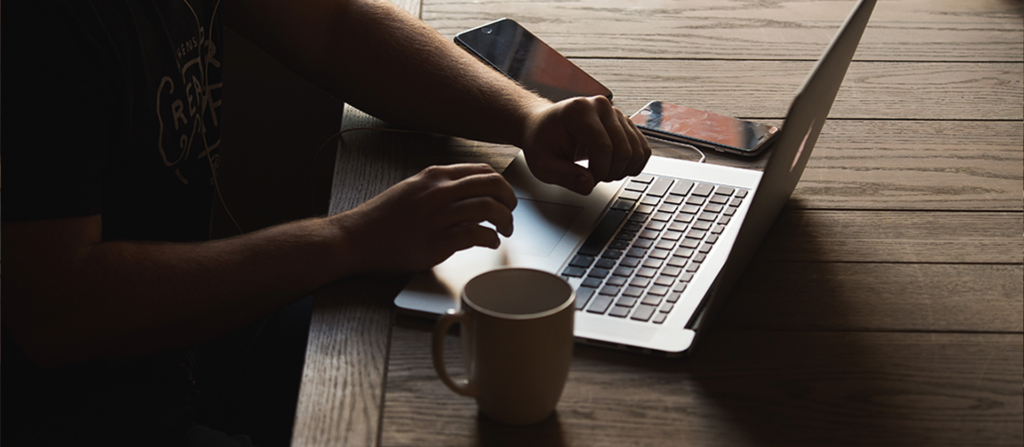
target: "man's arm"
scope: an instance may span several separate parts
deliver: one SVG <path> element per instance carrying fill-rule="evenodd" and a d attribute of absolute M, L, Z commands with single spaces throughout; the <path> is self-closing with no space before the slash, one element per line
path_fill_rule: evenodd
<path fill-rule="evenodd" d="M 331 217 L 299 221 L 224 240 L 188 244 L 148 242 L 102 241 L 102 216 L 96 216 L 3 224 L 4 326 L 36 363 L 50 365 L 160 351 L 206 340 L 257 319 L 335 279 L 358 274 L 390 274 L 422 270 L 438 263 L 456 251 L 477 245 L 497 247 L 497 233 L 476 223 L 490 220 L 505 236 L 512 233 L 511 211 L 517 201 L 507 183 L 487 165 L 460 165 L 427 169 L 354 210 Z"/>
<path fill-rule="evenodd" d="M 475 58 L 414 17 L 385 0 L 320 0 L 294 1 L 256 0 L 228 3 L 224 14 L 229 25 L 303 76 L 342 99 L 371 114 L 400 125 L 487 141 L 513 144 L 523 148 L 532 171 L 539 179 L 587 194 L 596 181 L 614 180 L 640 172 L 650 154 L 650 147 L 631 122 L 602 97 L 573 99 L 553 104 L 524 89 Z M 590 159 L 589 171 L 572 163 L 579 159 Z"/>

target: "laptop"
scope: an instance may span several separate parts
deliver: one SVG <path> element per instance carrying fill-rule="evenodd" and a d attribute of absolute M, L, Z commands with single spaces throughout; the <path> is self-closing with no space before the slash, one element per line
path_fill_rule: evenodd
<path fill-rule="evenodd" d="M 401 312 L 417 315 L 439 315 L 459 306 L 459 294 L 467 281 L 478 274 L 505 266 L 529 267 L 559 274 L 576 289 L 575 335 L 578 342 L 674 357 L 690 351 L 715 310 L 732 289 L 798 183 L 871 14 L 876 0 L 860 0 L 793 100 L 763 172 L 652 156 L 641 175 L 599 185 L 587 197 L 534 179 L 521 152 L 503 173 L 520 200 L 513 214 L 515 230 L 496 250 L 478 247 L 458 252 L 431 270 L 416 275 L 394 301 Z"/>

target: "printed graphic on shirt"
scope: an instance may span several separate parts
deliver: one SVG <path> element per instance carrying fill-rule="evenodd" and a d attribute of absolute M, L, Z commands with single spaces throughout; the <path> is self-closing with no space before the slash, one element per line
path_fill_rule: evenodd
<path fill-rule="evenodd" d="M 204 23 L 189 3 L 185 2 L 195 18 L 194 32 L 180 42 L 175 42 L 174 54 L 180 72 L 165 75 L 160 80 L 156 93 L 156 110 L 159 127 L 157 147 L 164 164 L 171 169 L 179 180 L 186 185 L 195 180 L 211 177 L 210 172 L 216 172 L 219 160 L 220 134 L 219 130 L 222 80 L 221 75 L 222 56 L 216 43 L 209 34 L 211 30 L 219 30 L 217 9 L 221 2 L 215 4 L 208 23 Z"/>

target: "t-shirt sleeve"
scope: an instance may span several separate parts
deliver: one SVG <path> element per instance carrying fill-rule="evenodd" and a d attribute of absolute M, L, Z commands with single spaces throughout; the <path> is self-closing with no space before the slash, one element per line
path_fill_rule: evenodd
<path fill-rule="evenodd" d="M 109 67 L 109 60 L 97 51 L 96 39 L 59 12 L 15 7 L 5 11 L 5 23 L 3 73 L 3 127 L 0 133 L 0 188 L 3 222 L 38 220 L 100 214 L 102 201 L 103 154 L 118 114 L 110 104 L 117 98 L 110 85 L 118 81 Z"/>

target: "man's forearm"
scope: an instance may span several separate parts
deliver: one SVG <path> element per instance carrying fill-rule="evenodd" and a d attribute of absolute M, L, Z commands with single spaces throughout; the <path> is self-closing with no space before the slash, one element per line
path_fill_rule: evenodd
<path fill-rule="evenodd" d="M 103 242 L 88 246 L 69 256 L 49 257 L 4 256 L 5 316 L 4 324 L 41 364 L 59 364 L 88 359 L 145 353 L 195 343 L 226 332 L 265 315 L 346 272 L 345 262 L 334 254 L 339 248 L 335 230 L 322 219 L 312 219 L 275 227 L 238 237 L 201 243 Z M 18 247 L 19 241 L 8 238 L 3 248 L 9 253 L 46 252 L 48 247 Z M 5 225 L 5 235 L 16 235 L 18 227 Z"/>
<path fill-rule="evenodd" d="M 550 104 L 474 58 L 422 22 L 386 1 L 363 0 L 290 2 L 283 7 L 272 1 L 230 5 L 227 11 L 229 24 L 237 29 L 291 68 L 347 102 L 371 114 L 397 124 L 476 139 L 521 145 L 524 122 L 532 108 Z M 240 10 L 232 17 L 231 5 Z"/>

